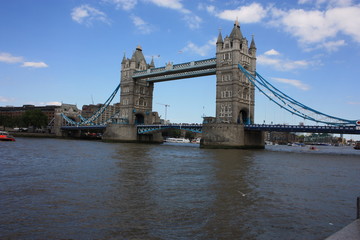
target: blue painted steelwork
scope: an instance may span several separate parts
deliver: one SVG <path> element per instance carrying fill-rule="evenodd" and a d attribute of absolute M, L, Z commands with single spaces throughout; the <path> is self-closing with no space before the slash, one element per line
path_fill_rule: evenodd
<path fill-rule="evenodd" d="M 88 119 L 84 121 L 79 123 L 79 125 L 85 125 L 91 123 L 97 119 L 105 110 L 109 105 L 110 104 L 117 93 L 120 87 L 120 84 L 119 84 L 114 91 L 102 106 L 98 111 L 89 118 Z"/>
<path fill-rule="evenodd" d="M 87 120 L 87 119 L 82 116 L 82 115 L 79 115 L 80 120 L 83 122 Z"/>
<path fill-rule="evenodd" d="M 250 125 L 245 125 L 244 128 L 246 130 L 262 131 L 287 132 L 297 132 L 318 133 L 327 133 L 348 134 L 360 134 L 360 127 L 358 126 L 314 126 L 292 125 L 283 125 L 277 124 L 273 125 L 261 124 L 252 124 Z"/>
<path fill-rule="evenodd" d="M 273 125 L 265 124 L 251 124 L 249 125 L 244 125 L 245 130 L 259 131 L 280 132 L 296 132 L 319 133 L 326 133 L 349 134 L 360 134 L 360 126 L 313 126 L 293 125 L 289 125 L 271 124 Z M 161 131 L 167 129 L 179 129 L 193 132 L 198 133 L 202 133 L 202 124 L 155 124 L 151 125 L 137 125 L 137 134 L 148 134 L 157 131 Z M 107 127 L 104 125 L 91 125 L 87 126 L 64 126 L 60 128 L 63 130 L 92 130 L 96 129 L 99 130 L 103 130 Z"/>
<path fill-rule="evenodd" d="M 259 124 L 250 124 L 248 125 L 244 125 L 245 130 L 261 131 L 290 132 L 297 132 L 320 133 L 328 133 L 349 134 L 360 134 L 360 126 L 314 126 L 292 125 L 281 125 L 277 124 L 273 125 Z M 163 125 L 160 124 L 156 125 L 137 125 L 138 134 L 145 134 L 170 128 L 181 129 L 190 131 L 198 133 L 202 133 L 202 124 L 171 124 Z"/>
<path fill-rule="evenodd" d="M 78 130 L 104 130 L 106 129 L 106 125 L 91 125 L 87 126 L 63 126 L 62 125 L 61 130 L 67 130 L 71 131 Z"/>
<path fill-rule="evenodd" d="M 356 126 L 356 120 L 352 120 L 344 119 L 336 117 L 326 114 L 322 113 L 299 102 L 290 97 L 282 92 L 271 84 L 260 75 L 256 71 L 256 77 L 251 74 L 242 66 L 238 64 L 239 69 L 243 72 L 249 81 L 263 94 L 270 100 L 285 110 L 291 113 L 304 119 L 312 121 L 329 125 L 337 125 L 341 126 L 343 125 L 347 125 Z M 311 115 L 315 115 L 317 117 L 309 116 Z M 267 90 L 270 94 L 266 93 Z"/>
<path fill-rule="evenodd" d="M 61 115 L 65 121 L 71 125 L 81 126 L 88 125 L 93 125 L 95 120 L 103 113 L 110 104 L 120 88 L 120 84 L 119 84 L 110 96 L 105 102 L 90 118 L 86 119 L 80 115 L 79 114 L 79 118 L 82 120 L 79 122 L 77 122 L 71 119 L 62 113 Z M 116 112 L 112 117 L 117 114 Z M 106 123 L 107 122 L 103 123 L 105 125 Z"/>
<path fill-rule="evenodd" d="M 63 114 L 62 112 L 61 115 L 62 117 L 68 124 L 73 125 L 78 125 L 78 122 L 77 122 Z"/>
<path fill-rule="evenodd" d="M 152 125 L 137 125 L 137 130 L 138 134 L 146 134 L 151 133 L 157 131 L 161 131 L 165 129 L 179 129 L 193 132 L 197 133 L 201 133 L 202 131 L 202 125 L 200 124 L 156 124 Z"/>

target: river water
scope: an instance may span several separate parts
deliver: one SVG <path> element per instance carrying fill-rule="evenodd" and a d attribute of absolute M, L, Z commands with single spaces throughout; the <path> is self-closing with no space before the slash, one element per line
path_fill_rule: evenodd
<path fill-rule="evenodd" d="M 356 197 L 360 195 L 360 152 L 348 147 L 320 147 L 315 151 L 305 147 L 268 146 L 266 150 L 216 150 L 202 149 L 192 144 L 164 144 L 160 145 L 105 143 L 98 141 L 18 138 L 16 142 L 0 142 L 0 239 L 205 239 L 323 239 L 353 221 L 356 216 Z"/>

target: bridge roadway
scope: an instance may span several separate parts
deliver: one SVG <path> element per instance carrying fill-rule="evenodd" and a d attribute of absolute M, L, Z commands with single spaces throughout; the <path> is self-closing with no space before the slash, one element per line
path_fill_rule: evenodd
<path fill-rule="evenodd" d="M 319 133 L 325 133 L 348 134 L 360 134 L 360 126 L 319 126 L 301 125 L 297 125 L 263 124 L 253 124 L 249 125 L 244 125 L 245 130 L 261 131 L 286 132 L 296 132 Z M 137 130 L 138 134 L 148 134 L 155 131 L 172 128 L 185 130 L 200 133 L 202 132 L 202 124 L 186 124 L 164 124 L 142 125 L 137 125 Z M 63 130 L 67 130 L 71 131 L 76 130 L 105 130 L 106 126 L 104 125 L 90 125 L 86 126 L 64 126 L 60 128 Z"/>

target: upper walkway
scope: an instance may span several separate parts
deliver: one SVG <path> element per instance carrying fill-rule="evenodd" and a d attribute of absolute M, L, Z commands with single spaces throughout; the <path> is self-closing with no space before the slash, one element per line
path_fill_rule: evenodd
<path fill-rule="evenodd" d="M 154 68 L 142 71 L 137 71 L 132 75 L 133 79 L 145 79 L 149 82 L 157 82 L 174 80 L 188 78 L 212 75 L 216 74 L 216 58 L 207 59 L 172 65 L 170 64 L 164 67 Z"/>

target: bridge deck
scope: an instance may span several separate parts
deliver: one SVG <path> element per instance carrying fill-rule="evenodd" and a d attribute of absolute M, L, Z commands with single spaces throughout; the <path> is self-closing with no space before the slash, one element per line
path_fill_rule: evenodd
<path fill-rule="evenodd" d="M 62 125 L 61 130 L 67 130 L 71 131 L 80 130 L 104 130 L 106 129 L 106 125 L 88 125 L 84 126 L 78 125 L 80 126 L 63 126 Z"/>
<path fill-rule="evenodd" d="M 251 125 L 247 125 L 246 124 L 245 129 L 250 130 L 265 131 L 284 132 L 297 132 L 318 133 L 328 133 L 349 134 L 360 134 L 360 126 L 319 126 L 297 125 L 277 125 L 257 124 L 253 124 Z"/>
<path fill-rule="evenodd" d="M 244 125 L 245 130 L 261 131 L 280 132 L 296 132 L 319 133 L 326 133 L 349 134 L 360 134 L 360 126 L 312 126 L 290 125 L 278 125 L 256 124 L 250 125 Z M 202 124 L 153 124 L 151 125 L 137 125 L 138 134 L 147 134 L 152 132 L 170 128 L 181 129 L 194 132 L 201 133 L 202 131 Z M 64 126 L 60 128 L 63 130 L 86 130 L 105 129 L 107 125 L 93 125 L 83 126 Z"/>

